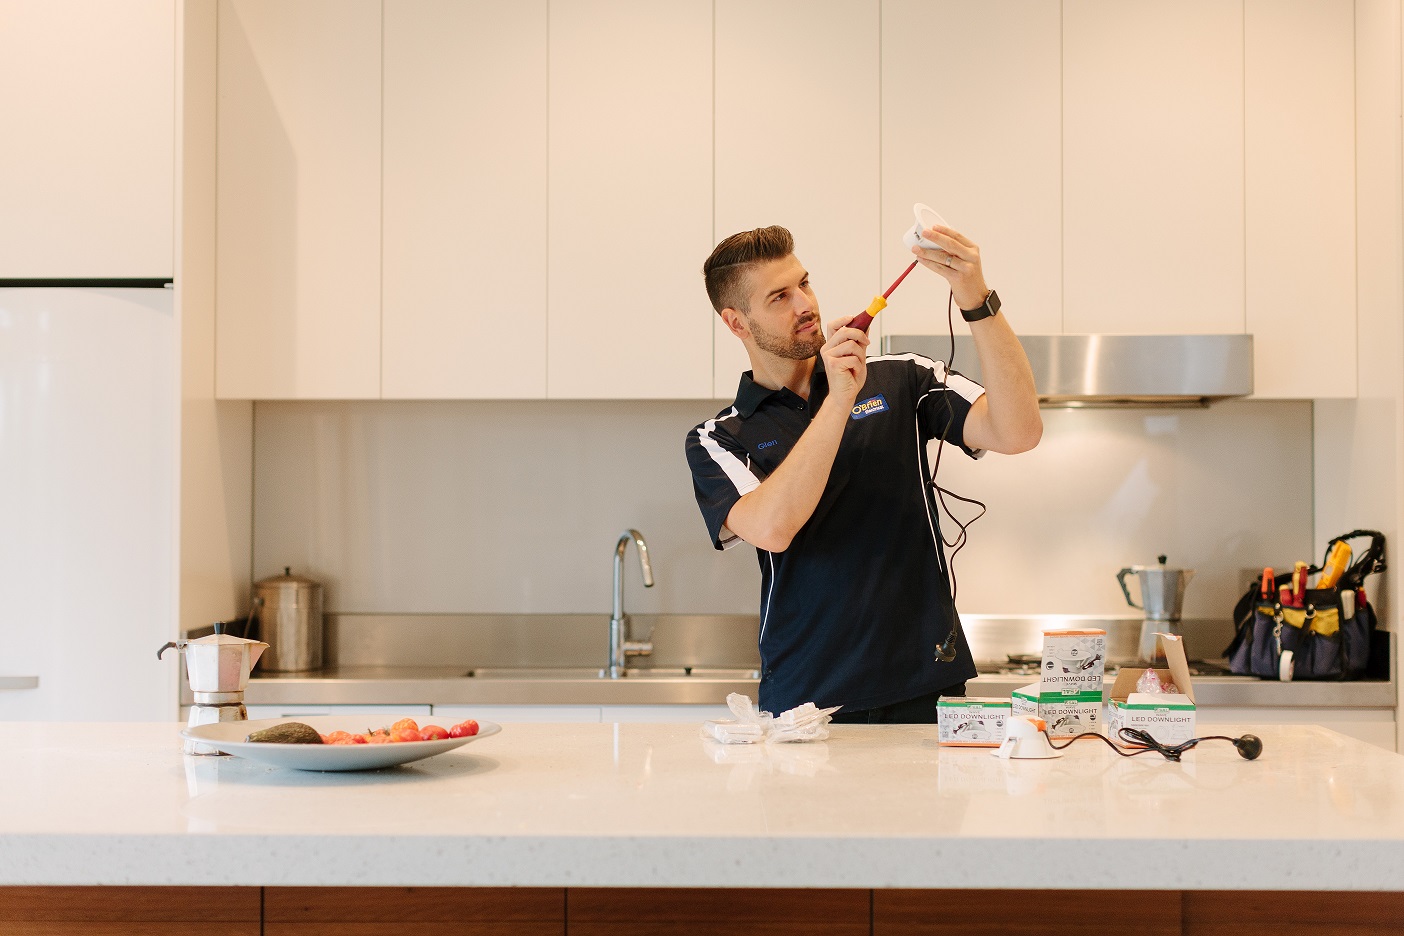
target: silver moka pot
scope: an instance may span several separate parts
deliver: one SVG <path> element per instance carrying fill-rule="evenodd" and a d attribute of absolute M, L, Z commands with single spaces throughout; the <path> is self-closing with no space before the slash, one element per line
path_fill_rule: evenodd
<path fill-rule="evenodd" d="M 168 648 L 184 654 L 189 683 L 194 701 L 188 720 L 189 727 L 222 722 L 247 720 L 247 713 L 243 699 L 251 670 L 269 645 L 260 641 L 241 638 L 222 633 L 223 623 L 215 625 L 215 633 L 198 639 L 168 642 L 158 650 L 158 660 Z M 221 754 L 215 747 L 186 739 L 182 747 L 186 754 Z"/>
<path fill-rule="evenodd" d="M 1158 631 L 1179 635 L 1185 588 L 1194 574 L 1194 570 L 1171 568 L 1166 565 L 1167 557 L 1160 554 L 1157 566 L 1136 566 L 1121 569 L 1116 576 L 1128 604 L 1144 611 L 1145 615 L 1138 646 L 1139 659 L 1153 662 L 1156 658 L 1157 644 L 1155 635 Z M 1126 583 L 1126 577 L 1134 573 L 1137 577 L 1141 600 L 1140 604 L 1133 600 Z"/>

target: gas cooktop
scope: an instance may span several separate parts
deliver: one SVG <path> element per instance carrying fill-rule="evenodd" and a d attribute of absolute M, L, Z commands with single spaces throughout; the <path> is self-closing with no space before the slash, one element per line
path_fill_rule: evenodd
<path fill-rule="evenodd" d="M 983 676 L 1004 676 L 1037 679 L 1040 674 L 1040 660 L 1036 658 L 1009 657 L 1009 660 L 977 663 L 977 672 Z M 1191 676 L 1199 677 L 1232 675 L 1227 667 L 1215 661 L 1191 660 L 1188 667 Z M 1107 663 L 1105 671 L 1108 676 L 1114 676 L 1120 666 L 1141 665 L 1131 661 L 1117 663 Z"/>

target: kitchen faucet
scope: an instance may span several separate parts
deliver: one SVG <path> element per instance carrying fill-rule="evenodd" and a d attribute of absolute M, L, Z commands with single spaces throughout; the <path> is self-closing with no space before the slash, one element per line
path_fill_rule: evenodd
<path fill-rule="evenodd" d="M 629 640 L 629 619 L 623 609 L 623 559 L 630 539 L 636 544 L 641 566 L 645 587 L 650 587 L 654 585 L 647 545 L 641 533 L 630 528 L 620 535 L 614 551 L 613 568 L 613 606 L 609 629 L 609 660 L 607 672 L 609 678 L 616 679 L 626 675 L 627 658 L 631 655 L 648 655 L 652 653 L 653 647 L 651 640 L 633 641 Z"/>

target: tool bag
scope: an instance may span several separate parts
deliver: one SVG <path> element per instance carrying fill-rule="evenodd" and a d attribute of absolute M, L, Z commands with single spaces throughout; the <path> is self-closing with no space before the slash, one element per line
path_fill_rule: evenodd
<path fill-rule="evenodd" d="M 1388 664 L 1388 635 L 1378 631 L 1374 608 L 1367 600 L 1363 586 L 1366 576 L 1385 570 L 1385 537 L 1377 531 L 1358 530 L 1332 539 L 1326 548 L 1327 557 L 1336 542 L 1368 537 L 1371 545 L 1353 561 L 1333 588 L 1305 590 L 1304 608 L 1285 607 L 1280 600 L 1278 587 L 1292 583 L 1292 571 L 1274 577 L 1271 596 L 1264 597 L 1257 583 L 1241 598 L 1234 609 L 1235 637 L 1225 652 L 1231 673 L 1286 681 L 1295 680 L 1358 679 Z M 1320 572 L 1321 566 L 1311 566 L 1308 574 Z"/>

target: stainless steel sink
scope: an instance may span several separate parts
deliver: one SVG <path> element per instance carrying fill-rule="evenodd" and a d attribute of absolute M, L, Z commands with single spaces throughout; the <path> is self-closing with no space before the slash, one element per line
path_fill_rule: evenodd
<path fill-rule="evenodd" d="M 585 680 L 608 679 L 607 673 L 603 669 L 554 667 L 480 667 L 469 671 L 463 675 L 470 678 L 488 680 Z M 641 667 L 625 669 L 625 678 L 636 679 L 679 679 L 736 681 L 757 680 L 761 677 L 757 669 L 745 668 L 670 667 Z"/>

